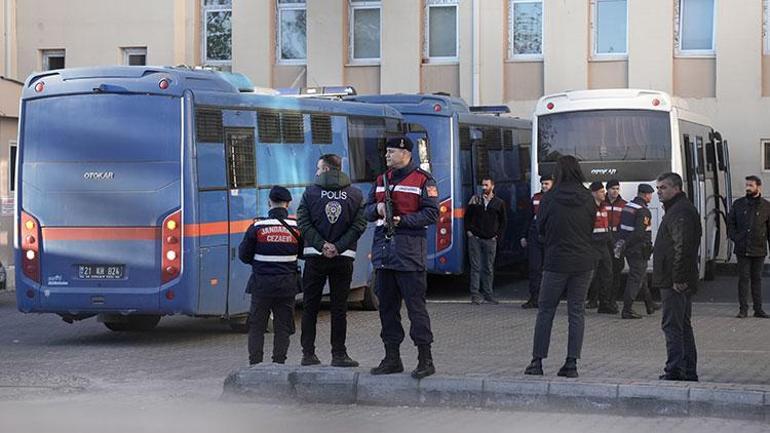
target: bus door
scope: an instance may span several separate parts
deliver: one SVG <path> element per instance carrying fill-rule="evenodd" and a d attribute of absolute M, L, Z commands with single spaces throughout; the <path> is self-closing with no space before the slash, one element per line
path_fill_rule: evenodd
<path fill-rule="evenodd" d="M 257 215 L 256 164 L 256 145 L 254 128 L 242 127 L 225 128 L 225 149 L 227 161 L 228 186 L 227 203 L 229 225 L 228 242 L 228 262 L 229 266 L 227 290 L 227 315 L 239 315 L 249 311 L 250 300 L 244 291 L 251 273 L 251 267 L 242 263 L 238 256 L 238 248 L 246 231 L 253 222 L 253 218 Z M 240 114 L 246 118 L 237 123 L 244 125 L 254 125 L 256 121 L 255 117 L 256 113 L 249 112 Z M 227 124 L 227 112 L 225 118 Z"/>
<path fill-rule="evenodd" d="M 689 198 L 698 211 L 700 216 L 702 229 L 703 227 L 699 256 L 699 266 L 701 279 L 705 274 L 705 265 L 708 255 L 707 245 L 708 235 L 707 227 L 703 222 L 707 219 L 708 210 L 706 206 L 706 196 L 704 150 L 703 137 L 684 134 L 683 141 L 685 149 L 686 162 L 686 184 L 688 191 Z"/>
<path fill-rule="evenodd" d="M 727 222 L 727 217 L 731 211 L 733 199 L 732 192 L 731 178 L 729 154 L 727 141 L 722 139 L 720 132 L 715 132 L 715 149 L 716 159 L 717 177 L 720 190 L 721 214 L 724 229 L 719 240 L 720 244 L 715 259 L 726 262 L 730 260 L 732 251 L 732 242 L 727 236 L 727 232 L 726 228 Z"/>
<path fill-rule="evenodd" d="M 461 203 L 454 204 L 455 206 L 465 208 L 475 190 L 474 169 L 475 163 L 473 147 L 473 140 L 478 141 L 480 133 L 476 128 L 465 126 L 460 126 L 459 130 L 460 152 L 460 171 L 462 191 L 461 198 Z"/>

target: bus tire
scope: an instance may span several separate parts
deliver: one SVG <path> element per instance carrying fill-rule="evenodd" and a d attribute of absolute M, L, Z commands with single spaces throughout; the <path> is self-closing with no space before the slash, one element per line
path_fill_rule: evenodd
<path fill-rule="evenodd" d="M 715 264 L 713 260 L 706 262 L 704 276 L 704 281 L 713 281 L 715 278 Z"/>
<path fill-rule="evenodd" d="M 116 322 L 105 321 L 104 324 L 109 330 L 117 332 L 142 332 L 149 331 L 155 328 L 162 317 L 158 315 L 130 315 L 125 318 L 125 321 L 114 321 Z"/>
<path fill-rule="evenodd" d="M 378 310 L 379 306 L 379 301 L 376 295 L 375 290 L 375 278 L 372 276 L 368 285 L 363 288 L 364 292 L 364 296 L 361 302 L 361 308 L 366 311 L 374 311 Z"/>
<path fill-rule="evenodd" d="M 242 333 L 240 334 L 248 333 L 249 329 L 249 323 L 248 316 L 243 316 L 239 317 L 230 318 L 228 321 L 229 326 L 232 331 L 236 333 Z"/>

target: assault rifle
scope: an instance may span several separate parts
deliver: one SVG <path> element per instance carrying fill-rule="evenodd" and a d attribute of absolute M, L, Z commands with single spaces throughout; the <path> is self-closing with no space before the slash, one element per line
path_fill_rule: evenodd
<path fill-rule="evenodd" d="M 391 196 L 390 187 L 388 179 L 387 172 L 383 174 L 384 199 L 385 211 L 384 223 L 385 227 L 385 237 L 388 241 L 394 236 L 395 232 L 395 228 L 393 210 L 393 204 Z"/>

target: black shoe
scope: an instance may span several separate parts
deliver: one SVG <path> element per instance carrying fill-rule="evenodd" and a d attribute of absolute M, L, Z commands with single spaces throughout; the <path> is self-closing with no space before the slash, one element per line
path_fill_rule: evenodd
<path fill-rule="evenodd" d="M 310 353 L 312 354 L 303 354 L 302 360 L 301 361 L 301 365 L 303 366 L 307 366 L 318 365 L 322 363 L 314 353 Z"/>
<path fill-rule="evenodd" d="M 664 374 L 659 376 L 659 380 L 672 381 L 681 381 L 686 380 L 685 378 L 677 374 L 672 374 L 666 373 Z"/>
<path fill-rule="evenodd" d="M 379 366 L 370 370 L 371 375 L 382 375 L 400 373 L 404 371 L 404 368 L 400 356 L 399 346 L 397 345 L 385 344 L 386 353 L 385 358 L 380 362 Z"/>
<path fill-rule="evenodd" d="M 744 311 L 742 310 L 734 317 L 739 318 L 747 318 L 748 316 L 747 311 Z"/>
<path fill-rule="evenodd" d="M 285 364 L 285 359 L 283 360 L 275 360 L 274 358 L 273 363 L 276 364 Z"/>
<path fill-rule="evenodd" d="M 471 299 L 471 304 L 476 305 L 480 305 L 481 303 L 481 298 L 477 296 L 472 296 Z"/>
<path fill-rule="evenodd" d="M 526 309 L 537 309 L 539 304 L 531 299 L 521 305 L 521 308 Z"/>
<path fill-rule="evenodd" d="M 433 363 L 431 354 L 430 345 L 418 345 L 418 364 L 416 368 L 411 372 L 411 376 L 416 379 L 421 379 L 429 376 L 435 374 L 435 367 Z"/>
<path fill-rule="evenodd" d="M 618 314 L 619 311 L 616 305 L 615 306 L 611 303 L 607 304 L 600 304 L 597 310 L 597 313 L 602 314 Z"/>
<path fill-rule="evenodd" d="M 594 300 L 588 300 L 590 301 L 586 302 L 585 309 L 597 309 L 598 307 L 598 303 Z"/>
<path fill-rule="evenodd" d="M 261 360 L 250 360 L 249 363 L 250 366 L 256 365 L 261 363 L 263 361 Z"/>
<path fill-rule="evenodd" d="M 660 305 L 654 302 L 648 302 L 650 303 L 645 303 L 646 311 L 648 315 L 652 315 L 656 311 L 661 309 Z"/>
<path fill-rule="evenodd" d="M 577 378 L 578 376 L 577 368 L 576 363 L 576 359 L 572 358 L 567 358 L 564 364 L 558 372 L 557 375 L 558 376 L 570 378 Z"/>
<path fill-rule="evenodd" d="M 484 302 L 489 304 L 498 305 L 499 303 L 500 302 L 493 297 L 491 296 L 485 296 L 484 298 Z"/>
<path fill-rule="evenodd" d="M 624 310 L 621 314 L 621 318 L 624 319 L 641 319 L 642 317 L 641 315 L 632 310 Z"/>
<path fill-rule="evenodd" d="M 759 318 L 770 318 L 770 315 L 769 315 L 762 310 L 755 310 L 754 315 L 754 317 Z"/>
<path fill-rule="evenodd" d="M 333 355 L 332 357 L 331 366 L 336 367 L 358 367 L 359 363 L 351 358 L 345 353 L 339 355 Z"/>
<path fill-rule="evenodd" d="M 534 358 L 529 365 L 525 370 L 524 375 L 538 375 L 543 376 L 542 362 L 542 358 Z"/>

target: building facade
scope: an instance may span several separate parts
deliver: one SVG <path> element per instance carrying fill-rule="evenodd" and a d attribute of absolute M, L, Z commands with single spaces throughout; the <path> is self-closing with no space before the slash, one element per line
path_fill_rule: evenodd
<path fill-rule="evenodd" d="M 743 175 L 758 174 L 770 183 L 770 13 L 769 0 L 162 0 L 23 0 L 2 0 L 0 71 L 7 77 L 22 80 L 36 70 L 108 64 L 213 65 L 247 74 L 257 86 L 271 87 L 353 85 L 359 93 L 448 92 L 474 104 L 507 104 L 516 116 L 530 117 L 538 97 L 566 90 L 602 88 L 645 88 L 661 90 L 684 99 L 692 110 L 709 116 L 730 144 L 735 194 L 741 194 Z M 8 164 L 0 164 L 0 178 L 8 178 Z"/>

